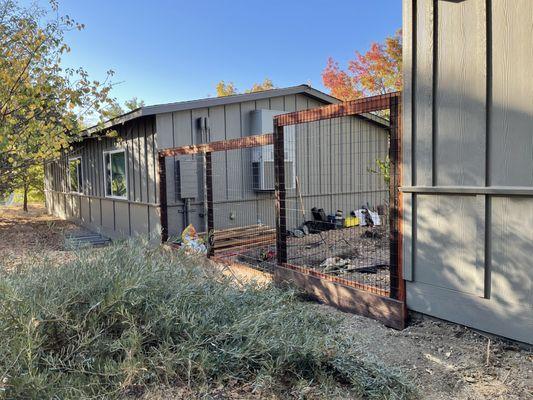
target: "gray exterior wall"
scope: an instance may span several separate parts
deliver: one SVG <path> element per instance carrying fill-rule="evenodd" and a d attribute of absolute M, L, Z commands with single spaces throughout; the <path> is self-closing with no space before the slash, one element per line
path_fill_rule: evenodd
<path fill-rule="evenodd" d="M 375 167 L 375 161 L 379 154 L 382 160 L 387 154 L 387 131 L 382 127 L 368 121 L 353 117 L 298 125 L 295 132 L 296 144 L 295 174 L 300 178 L 302 196 L 308 219 L 312 219 L 310 211 L 312 206 L 322 207 L 329 213 L 338 209 L 351 210 L 371 200 L 381 205 L 389 193 L 376 175 L 366 173 L 366 167 Z M 303 93 L 211 107 L 160 114 L 156 116 L 158 140 L 158 148 L 162 149 L 201 143 L 202 139 L 197 123 L 199 117 L 209 117 L 210 127 L 210 141 L 216 141 L 237 138 L 251 135 L 251 112 L 257 109 L 266 109 L 290 112 L 321 106 L 327 104 Z M 220 229 L 250 225 L 260 222 L 275 227 L 274 192 L 255 192 L 252 187 L 252 148 L 213 153 L 214 211 L 215 229 Z M 184 229 L 184 201 L 180 197 L 176 183 L 176 161 L 179 157 L 166 159 L 169 235 L 177 235 Z M 204 227 L 203 208 L 203 186 L 201 161 L 198 157 L 198 197 L 190 203 L 189 222 L 202 232 Z M 296 190 L 288 190 L 288 228 L 294 227 L 302 223 L 300 205 L 296 203 Z M 359 159 L 350 165 L 349 155 L 360 152 L 366 160 Z M 370 199 L 367 193 L 359 193 L 369 189 L 381 191 Z M 365 174 L 365 180 L 358 178 Z M 365 173 L 361 175 L 361 167 Z"/>
<path fill-rule="evenodd" d="M 142 234 L 158 235 L 160 231 L 159 203 L 157 185 L 156 166 L 157 152 L 156 148 L 155 117 L 143 117 L 115 127 L 118 137 L 94 136 L 73 144 L 73 150 L 56 162 L 48 163 L 45 167 L 45 190 L 47 211 L 60 217 L 73 220 L 113 238 L 120 238 Z M 127 180 L 127 199 L 117 199 L 106 197 L 104 192 L 103 151 L 115 149 L 126 149 Z M 68 192 L 68 157 L 82 156 L 83 185 L 82 194 Z"/>
<path fill-rule="evenodd" d="M 252 111 L 264 109 L 292 112 L 325 105 L 329 102 L 304 93 L 297 93 L 253 100 L 231 102 L 208 107 L 187 109 L 134 118 L 114 127 L 118 134 L 118 138 L 91 137 L 73 145 L 74 149 L 60 160 L 47 165 L 45 176 L 46 201 L 49 212 L 64 218 L 72 219 L 113 238 L 123 238 L 140 234 L 157 235 L 160 231 L 159 195 L 157 169 L 157 150 L 201 143 L 205 140 L 214 141 L 237 138 L 251 135 Z M 341 209 L 347 212 L 369 202 L 373 206 L 386 203 L 388 190 L 380 176 L 368 172 L 368 168 L 375 168 L 377 159 L 385 159 L 388 149 L 388 134 L 384 127 L 368 120 L 354 117 L 345 117 L 295 126 L 295 173 L 301 184 L 301 194 L 308 219 L 312 219 L 310 209 L 314 206 L 323 208 L 329 213 Z M 252 148 L 213 153 L 214 212 L 216 229 L 244 226 L 259 223 L 275 226 L 274 192 L 256 192 L 252 185 Z M 128 198 L 123 200 L 106 197 L 104 191 L 103 151 L 126 148 L 128 184 Z M 185 203 L 179 190 L 176 165 L 180 157 L 166 158 L 169 235 L 179 235 L 185 227 Z M 188 219 L 199 231 L 203 231 L 205 224 L 203 200 L 203 173 L 201 156 L 188 165 L 195 176 L 186 176 L 190 191 L 198 195 L 190 201 Z M 83 194 L 69 193 L 67 179 L 68 157 L 82 156 L 83 178 Z M 287 191 L 288 227 L 294 228 L 303 222 L 298 194 L 294 188 Z M 202 138 L 197 120 L 201 117 L 209 117 L 209 138 Z"/>
<path fill-rule="evenodd" d="M 533 251 L 533 2 L 529 0 L 437 0 L 404 0 L 404 163 L 404 274 L 407 281 L 407 305 L 411 309 L 524 342 L 533 343 L 533 271 L 531 259 Z"/>

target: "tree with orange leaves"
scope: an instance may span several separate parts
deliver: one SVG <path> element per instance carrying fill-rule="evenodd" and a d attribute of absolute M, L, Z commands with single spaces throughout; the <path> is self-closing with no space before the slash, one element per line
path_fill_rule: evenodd
<path fill-rule="evenodd" d="M 349 61 L 347 70 L 342 70 L 337 61 L 330 57 L 326 67 L 322 73 L 323 84 L 330 90 L 331 95 L 345 101 L 356 99 L 362 97 L 402 90 L 401 63 L 402 52 L 401 35 L 401 30 L 398 30 L 394 36 L 386 38 L 384 43 L 372 43 L 371 47 L 364 55 L 356 51 L 356 58 Z"/>

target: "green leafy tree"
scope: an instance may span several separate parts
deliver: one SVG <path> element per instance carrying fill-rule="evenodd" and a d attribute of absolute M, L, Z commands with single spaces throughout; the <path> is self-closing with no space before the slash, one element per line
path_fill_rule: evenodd
<path fill-rule="evenodd" d="M 17 176 L 17 180 L 16 184 L 17 190 L 17 197 L 21 191 L 23 204 L 23 210 L 27 212 L 28 210 L 28 201 L 44 201 L 44 189 L 43 185 L 44 177 L 44 170 L 43 165 L 33 165 L 20 172 Z"/>
<path fill-rule="evenodd" d="M 84 118 L 100 110 L 110 101 L 108 96 L 112 86 L 110 79 L 114 72 L 109 70 L 104 81 L 90 80 L 87 72 L 82 68 L 67 68 L 62 66 L 62 56 L 71 50 L 65 42 L 65 33 L 74 30 L 80 30 L 85 27 L 67 16 L 57 16 L 57 3 L 52 1 L 49 8 L 33 5 L 23 7 L 11 0 L 0 0 L 0 195 L 10 192 L 21 182 L 25 182 L 31 168 L 68 152 L 72 142 L 80 139 Z"/>
<path fill-rule="evenodd" d="M 121 106 L 114 98 L 106 107 L 101 110 L 100 115 L 100 119 L 102 122 L 105 121 L 115 118 L 125 113 L 124 109 Z"/>
<path fill-rule="evenodd" d="M 376 163 L 377 169 L 373 168 L 367 168 L 367 171 L 374 174 L 377 174 L 383 177 L 384 181 L 388 186 L 390 182 L 390 160 L 389 156 L 386 156 L 384 160 L 378 159 L 376 159 Z"/>
<path fill-rule="evenodd" d="M 145 104 L 144 100 L 140 100 L 136 97 L 133 98 L 124 102 L 124 107 L 121 106 L 116 99 L 111 100 L 107 107 L 103 108 L 101 112 L 101 121 L 106 121 L 117 117 L 128 112 L 139 108 L 144 106 Z"/>
<path fill-rule="evenodd" d="M 144 101 L 137 98 L 138 97 L 133 97 L 132 99 L 125 101 L 124 105 L 128 111 L 132 111 L 134 110 L 145 106 L 145 102 Z"/>
<path fill-rule="evenodd" d="M 226 82 L 222 80 L 216 86 L 217 97 L 221 97 L 226 96 L 237 94 L 239 93 L 238 89 L 235 86 L 233 82 Z M 245 91 L 245 93 L 250 93 L 262 91 L 272 89 L 276 88 L 275 87 L 271 79 L 265 78 L 262 83 L 254 83 L 251 88 Z"/>

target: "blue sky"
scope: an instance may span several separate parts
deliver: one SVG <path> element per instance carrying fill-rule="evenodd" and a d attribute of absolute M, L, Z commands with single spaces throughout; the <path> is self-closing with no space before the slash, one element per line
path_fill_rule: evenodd
<path fill-rule="evenodd" d="M 278 88 L 309 82 L 315 87 L 324 90 L 321 79 L 321 73 L 330 55 L 343 64 L 353 56 L 355 50 L 366 51 L 372 41 L 381 41 L 401 27 L 401 0 L 348 0 L 344 1 L 292 0 L 217 0 L 174 1 L 168 0 L 106 0 L 60 0 L 60 14 L 67 14 L 86 25 L 85 31 L 68 33 L 67 40 L 73 49 L 64 62 L 70 66 L 82 66 L 88 70 L 92 78 L 102 79 L 108 69 L 116 70 L 114 80 L 122 82 L 114 88 L 114 95 L 121 102 L 134 96 L 144 100 L 146 105 L 214 96 L 216 83 L 221 80 L 232 81 L 241 92 L 268 76 Z"/>

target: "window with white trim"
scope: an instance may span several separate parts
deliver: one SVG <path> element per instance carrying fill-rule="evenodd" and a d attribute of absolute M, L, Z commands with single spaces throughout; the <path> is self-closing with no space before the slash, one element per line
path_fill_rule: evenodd
<path fill-rule="evenodd" d="M 122 150 L 104 151 L 105 189 L 105 193 L 107 197 L 121 198 L 126 199 L 127 197 L 127 180 L 126 157 L 125 150 L 121 149 Z"/>
<path fill-rule="evenodd" d="M 78 157 L 73 157 L 69 158 L 68 163 L 68 172 L 69 188 L 70 192 L 81 193 L 82 191 L 83 180 L 82 165 L 82 159 L 79 155 Z"/>

